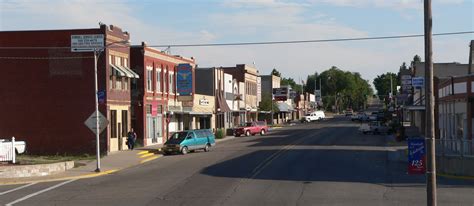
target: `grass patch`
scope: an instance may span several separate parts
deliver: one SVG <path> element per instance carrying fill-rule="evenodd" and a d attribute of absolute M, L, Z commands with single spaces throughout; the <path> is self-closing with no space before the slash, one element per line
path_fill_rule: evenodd
<path fill-rule="evenodd" d="M 18 155 L 16 158 L 17 163 L 21 165 L 43 164 L 47 164 L 60 162 L 71 161 L 90 160 L 94 160 L 96 156 L 93 156 L 85 154 L 86 155 L 79 155 L 71 156 L 73 155 L 68 156 L 56 155 Z"/>

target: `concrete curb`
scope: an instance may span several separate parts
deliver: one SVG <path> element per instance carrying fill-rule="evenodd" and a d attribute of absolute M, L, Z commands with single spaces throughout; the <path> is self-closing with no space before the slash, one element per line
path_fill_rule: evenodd
<path fill-rule="evenodd" d="M 232 139 L 236 139 L 235 138 L 234 136 L 227 136 L 224 138 L 220 139 L 216 139 L 215 142 L 218 143 L 227 141 Z"/>
<path fill-rule="evenodd" d="M 442 173 L 437 173 L 437 177 L 438 176 L 446 178 L 453 179 L 470 180 L 474 180 L 474 176 L 461 176 L 453 175 Z"/>

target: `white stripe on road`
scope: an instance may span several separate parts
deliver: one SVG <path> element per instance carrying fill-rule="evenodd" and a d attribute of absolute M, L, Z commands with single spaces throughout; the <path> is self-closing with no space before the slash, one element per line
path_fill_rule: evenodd
<path fill-rule="evenodd" d="M 6 204 L 6 206 L 10 206 L 17 203 L 21 202 L 30 198 L 38 195 L 43 193 L 54 189 L 69 183 L 78 180 L 76 179 L 73 179 L 66 181 L 55 185 L 39 191 L 28 195 L 14 201 Z"/>
<path fill-rule="evenodd" d="M 6 191 L 0 193 L 0 196 L 5 194 L 19 190 L 33 185 L 37 183 L 35 182 L 33 183 L 32 183 L 18 187 L 10 190 Z"/>

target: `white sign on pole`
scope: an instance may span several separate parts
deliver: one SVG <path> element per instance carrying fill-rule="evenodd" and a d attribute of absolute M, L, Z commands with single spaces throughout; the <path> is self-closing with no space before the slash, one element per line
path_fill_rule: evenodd
<path fill-rule="evenodd" d="M 92 132 L 96 133 L 96 115 L 94 111 L 90 116 L 84 123 Z M 104 115 L 99 112 L 99 133 L 100 133 L 106 128 L 109 123 L 109 122 Z"/>
<path fill-rule="evenodd" d="M 92 52 L 96 50 L 104 47 L 104 35 L 102 34 L 91 34 L 87 35 L 71 35 L 71 52 Z"/>

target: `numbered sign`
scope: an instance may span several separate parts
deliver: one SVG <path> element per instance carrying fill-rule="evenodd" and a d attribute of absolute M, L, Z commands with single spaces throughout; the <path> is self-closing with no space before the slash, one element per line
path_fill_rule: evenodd
<path fill-rule="evenodd" d="M 407 142 L 408 144 L 408 173 L 411 174 L 425 174 L 426 168 L 426 164 L 425 166 L 426 160 L 425 143 L 425 139 L 423 138 L 408 138 Z"/>

